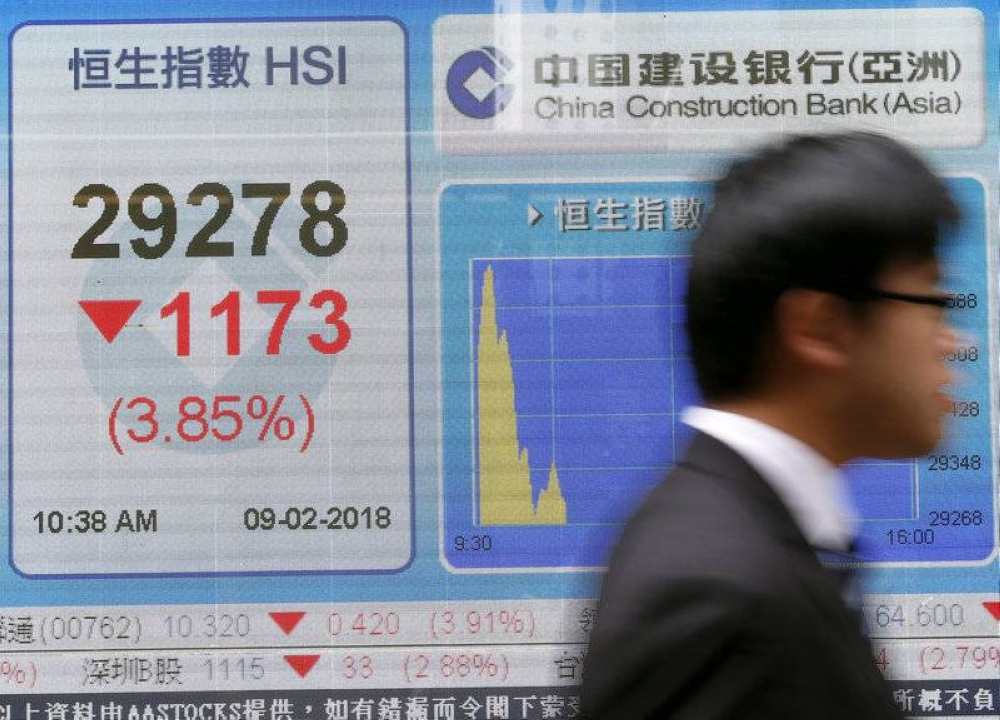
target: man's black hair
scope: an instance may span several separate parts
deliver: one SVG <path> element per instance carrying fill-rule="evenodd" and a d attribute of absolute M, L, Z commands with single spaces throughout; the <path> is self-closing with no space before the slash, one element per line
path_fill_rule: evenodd
<path fill-rule="evenodd" d="M 712 208 L 693 247 L 687 290 L 687 330 L 698 383 L 707 401 L 732 399 L 752 390 L 759 381 L 767 344 L 771 341 L 776 300 L 789 288 L 807 288 L 833 293 L 853 301 L 864 301 L 879 273 L 895 265 L 936 258 L 939 229 L 944 221 L 958 220 L 958 210 L 942 183 L 914 153 L 888 137 L 867 133 L 795 137 L 734 163 L 715 189 Z"/>

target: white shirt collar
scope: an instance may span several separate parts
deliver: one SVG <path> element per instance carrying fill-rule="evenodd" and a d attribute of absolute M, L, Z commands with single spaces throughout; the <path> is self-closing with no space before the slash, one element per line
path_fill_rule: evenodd
<path fill-rule="evenodd" d="M 836 467 L 803 442 L 763 422 L 734 413 L 701 407 L 688 407 L 682 414 L 681 420 L 695 429 L 710 435 L 731 447 L 761 474 L 785 505 L 805 537 L 814 547 L 832 550 L 847 550 L 856 533 L 858 520 L 856 511 L 847 493 L 843 478 Z"/>

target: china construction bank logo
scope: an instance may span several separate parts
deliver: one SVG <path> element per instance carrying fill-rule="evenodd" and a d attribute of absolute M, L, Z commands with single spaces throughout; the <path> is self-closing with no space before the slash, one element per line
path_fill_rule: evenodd
<path fill-rule="evenodd" d="M 476 119 L 486 119 L 494 117 L 505 109 L 514 92 L 514 85 L 502 82 L 513 66 L 512 61 L 502 52 L 494 47 L 485 46 L 465 53 L 456 59 L 449 69 L 446 82 L 447 94 L 453 106 L 465 116 Z"/>

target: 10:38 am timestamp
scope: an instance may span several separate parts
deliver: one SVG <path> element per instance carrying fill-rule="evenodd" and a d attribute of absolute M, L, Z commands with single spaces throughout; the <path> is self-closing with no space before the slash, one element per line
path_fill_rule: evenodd
<path fill-rule="evenodd" d="M 36 512 L 33 516 L 38 534 L 75 534 L 128 533 L 158 533 L 158 511 L 154 509 L 122 509 L 117 511 L 100 509 L 81 509 L 70 511 L 50 510 Z"/>

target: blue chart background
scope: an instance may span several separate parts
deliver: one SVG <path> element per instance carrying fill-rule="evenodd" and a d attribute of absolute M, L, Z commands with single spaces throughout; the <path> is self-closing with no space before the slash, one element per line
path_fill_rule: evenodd
<path fill-rule="evenodd" d="M 613 525 L 623 523 L 639 498 L 652 487 L 678 458 L 693 432 L 679 420 L 683 408 L 699 402 L 683 326 L 683 299 L 687 259 L 683 257 L 500 259 L 473 261 L 474 297 L 473 338 L 479 331 L 483 271 L 493 267 L 499 329 L 507 333 L 513 359 L 520 440 L 529 451 L 535 499 L 547 482 L 550 463 L 555 460 L 568 509 L 569 525 Z M 918 463 L 869 460 L 855 463 L 847 470 L 861 517 L 870 522 L 912 517 L 917 508 Z"/>
<path fill-rule="evenodd" d="M 468 255 L 461 280 L 468 293 L 449 292 L 460 280 L 446 281 L 446 302 L 463 303 L 472 311 L 446 306 L 446 347 L 469 346 L 468 386 L 447 381 L 453 366 L 446 366 L 446 387 L 455 402 L 447 401 L 446 429 L 458 432 L 454 443 L 446 436 L 446 557 L 456 567 L 593 567 L 602 565 L 624 519 L 678 457 L 692 434 L 678 419 L 683 408 L 699 401 L 682 326 L 688 232 L 625 233 L 558 232 L 554 218 L 540 228 L 513 230 L 500 218 L 483 217 L 485 207 L 505 207 L 489 194 L 507 195 L 511 207 L 554 208 L 558 201 L 549 194 L 579 198 L 706 195 L 706 188 L 677 182 L 656 186 L 611 183 L 604 185 L 517 186 L 452 186 L 441 199 L 447 239 L 464 224 L 478 223 L 477 242 L 454 240 Z M 875 562 L 984 561 L 993 551 L 992 461 L 989 432 L 988 362 L 959 363 L 955 397 L 980 403 L 979 416 L 952 420 L 948 442 L 939 452 L 980 455 L 980 470 L 930 471 L 926 457 L 911 461 L 859 461 L 846 468 L 848 483 L 861 519 L 862 546 L 867 560 Z M 566 527 L 477 527 L 474 374 L 484 271 L 493 267 L 498 326 L 510 342 L 520 445 L 528 450 L 535 499 L 547 482 L 549 466 L 555 460 L 569 517 Z M 975 181 L 957 178 L 949 184 L 969 220 L 944 252 L 946 283 L 956 292 L 976 296 L 975 306 L 953 311 L 953 322 L 964 336 L 977 344 L 984 360 L 987 336 L 986 277 L 983 188 Z M 932 526 L 932 510 L 978 510 L 977 525 Z M 458 552 L 447 540 L 455 535 L 489 534 L 493 549 L 487 553 Z M 565 250 L 565 255 L 521 257 L 517 233 L 533 240 L 532 247 Z M 625 256 L 639 243 L 678 255 Z M 444 248 L 446 267 L 462 272 L 455 245 Z"/>
<path fill-rule="evenodd" d="M 579 259 L 474 260 L 474 329 L 478 337 L 483 272 L 488 264 L 494 269 L 498 327 L 507 333 L 513 361 L 519 433 L 522 446 L 528 446 L 535 495 L 546 484 L 553 453 L 568 509 L 569 525 L 620 525 L 636 500 L 658 481 L 676 457 L 676 447 L 683 447 L 685 437 L 674 438 L 676 414 L 694 399 L 696 391 L 686 364 L 674 361 L 687 355 L 681 312 L 685 260 L 681 258 L 588 258 Z M 600 564 L 599 556 L 584 564 Z"/>

